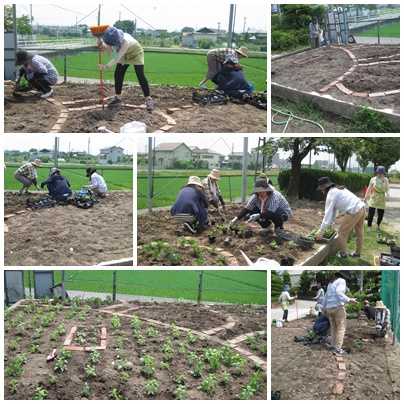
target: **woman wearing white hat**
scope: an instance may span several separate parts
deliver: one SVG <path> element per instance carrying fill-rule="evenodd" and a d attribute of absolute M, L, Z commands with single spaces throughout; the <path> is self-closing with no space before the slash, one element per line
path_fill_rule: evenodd
<path fill-rule="evenodd" d="M 223 209 L 225 208 L 225 203 L 221 194 L 219 186 L 220 174 L 220 170 L 216 169 L 212 169 L 210 173 L 203 181 L 204 188 L 206 193 L 209 204 L 213 206 L 218 209 L 220 203 Z"/>
<path fill-rule="evenodd" d="M 225 48 L 220 48 L 209 50 L 207 54 L 207 58 L 208 70 L 206 74 L 205 79 L 200 82 L 200 87 L 204 87 L 206 82 L 213 79 L 222 69 L 224 63 L 227 59 L 232 58 L 238 64 L 240 58 L 248 58 L 248 47 L 240 47 L 239 49 Z"/>
<path fill-rule="evenodd" d="M 198 176 L 190 176 L 186 185 L 182 188 L 177 196 L 176 200 L 170 211 L 175 220 L 180 223 L 183 224 L 184 228 L 192 233 L 195 233 L 204 229 L 208 226 L 208 201 L 204 192 L 202 181 Z"/>
<path fill-rule="evenodd" d="M 39 190 L 38 186 L 37 181 L 38 176 L 36 168 L 41 166 L 41 159 L 36 159 L 33 161 L 25 164 L 21 166 L 15 171 L 14 176 L 16 180 L 23 184 L 23 186 L 19 192 L 20 196 L 24 193 L 28 193 L 28 189 L 33 185 Z"/>

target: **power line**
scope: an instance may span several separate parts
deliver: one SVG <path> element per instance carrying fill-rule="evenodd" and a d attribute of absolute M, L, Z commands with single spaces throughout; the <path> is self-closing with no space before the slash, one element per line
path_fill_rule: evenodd
<path fill-rule="evenodd" d="M 154 30 L 156 30 L 156 28 L 145 20 L 137 15 L 132 11 L 126 7 L 126 6 L 121 3 L 121 6 L 124 8 L 138 19 L 145 23 L 147 25 Z"/>
<path fill-rule="evenodd" d="M 84 17 L 78 21 L 77 22 L 76 24 L 78 25 L 81 22 L 87 18 L 95 12 L 97 11 L 98 13 L 98 5 L 96 8 Z"/>
<path fill-rule="evenodd" d="M 70 9 L 66 8 L 56 4 L 50 4 L 54 7 L 60 9 L 64 11 L 70 12 L 74 14 L 77 14 L 84 15 L 84 13 L 80 12 Z"/>

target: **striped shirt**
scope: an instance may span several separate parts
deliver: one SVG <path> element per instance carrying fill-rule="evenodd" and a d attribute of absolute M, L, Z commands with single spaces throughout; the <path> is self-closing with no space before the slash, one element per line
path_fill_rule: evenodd
<path fill-rule="evenodd" d="M 54 65 L 46 58 L 42 56 L 38 55 L 34 55 L 26 70 L 27 77 L 29 80 L 33 78 L 35 73 L 45 74 L 44 78 L 52 85 L 56 84 L 58 80 L 58 73 Z"/>
<path fill-rule="evenodd" d="M 26 163 L 17 169 L 15 172 L 16 175 L 20 175 L 27 178 L 31 180 L 33 180 L 37 178 L 37 171 L 35 167 L 32 163 Z"/>
<path fill-rule="evenodd" d="M 266 211 L 275 213 L 276 211 L 280 210 L 284 213 L 289 217 L 292 217 L 292 212 L 288 203 L 284 196 L 278 191 L 274 190 L 269 196 L 265 202 L 263 207 L 261 206 L 261 202 L 256 194 L 252 195 L 245 206 L 247 210 L 254 211 L 258 211 L 262 213 Z"/>
<path fill-rule="evenodd" d="M 239 58 L 237 53 L 234 49 L 230 48 L 216 48 L 218 49 L 213 49 L 207 52 L 208 59 L 209 57 L 213 57 L 217 60 L 216 61 L 220 63 L 224 63 L 225 60 L 230 57 L 233 59 L 235 63 L 239 63 Z"/>

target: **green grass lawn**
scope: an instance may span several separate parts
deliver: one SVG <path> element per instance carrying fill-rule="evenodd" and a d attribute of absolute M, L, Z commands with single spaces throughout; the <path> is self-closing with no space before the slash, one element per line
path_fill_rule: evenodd
<path fill-rule="evenodd" d="M 179 191 L 186 183 L 189 175 L 198 175 L 202 179 L 209 174 L 209 170 L 194 170 L 189 172 L 173 172 L 167 179 L 167 172 L 160 176 L 155 176 L 154 181 L 154 190 L 153 207 L 169 206 L 173 204 Z M 221 191 L 225 201 L 235 200 L 239 200 L 241 196 L 242 184 L 242 176 L 238 174 L 229 175 L 223 171 L 220 183 Z M 138 209 L 142 209 L 147 207 L 147 194 L 148 180 L 145 173 L 138 173 L 137 183 Z M 248 192 L 252 191 L 254 183 L 254 177 L 251 173 L 248 177 Z M 277 187 L 277 175 L 270 175 L 273 184 Z"/>
<path fill-rule="evenodd" d="M 158 52 L 145 52 L 145 73 L 151 84 L 164 84 L 186 86 L 198 86 L 199 82 L 203 79 L 207 69 L 206 56 L 202 55 L 166 53 Z M 83 52 L 81 53 L 67 56 L 67 75 L 71 77 L 90 78 L 98 79 L 99 75 L 98 66 L 98 52 Z M 246 78 L 254 84 L 256 90 L 261 91 L 266 89 L 267 69 L 267 58 L 249 58 L 241 60 L 244 67 Z M 63 56 L 51 58 L 61 76 L 64 70 Z M 133 68 L 129 68 L 125 77 L 125 81 L 138 82 Z M 109 70 L 105 72 L 105 79 L 109 80 L 113 80 L 113 70 Z M 103 55 L 103 63 L 107 63 L 110 59 L 110 55 Z"/>
<path fill-rule="evenodd" d="M 97 170 L 106 180 L 109 190 L 132 190 L 133 186 L 133 170 L 129 168 L 121 169 L 106 167 L 108 168 L 97 168 Z M 88 184 L 88 179 L 85 175 L 85 166 L 79 167 L 68 166 L 64 168 L 63 165 L 60 166 L 62 174 L 68 179 L 73 190 L 78 190 L 80 187 Z M 14 177 L 14 173 L 19 165 L 13 165 L 9 164 L 4 172 L 4 189 L 9 190 L 19 190 L 22 186 Z M 50 166 L 48 167 L 42 167 L 38 169 L 38 185 L 48 177 Z"/>
<path fill-rule="evenodd" d="M 189 270 L 175 271 L 117 270 L 117 293 L 144 296 L 170 297 L 172 298 L 196 300 L 197 294 L 199 271 Z M 205 270 L 203 277 L 203 287 L 202 300 L 207 301 L 247 304 L 266 304 L 266 272 L 248 271 L 213 271 Z M 85 291 L 112 293 L 112 271 L 88 270 L 65 271 L 66 289 Z M 61 279 L 61 271 L 55 271 L 55 283 L 59 283 Z M 25 275 L 24 286 L 28 288 L 28 271 L 24 271 Z"/>
<path fill-rule="evenodd" d="M 392 22 L 394 23 L 389 23 L 381 24 L 380 27 L 380 36 L 383 37 L 390 37 L 399 38 L 400 36 L 400 22 Z M 359 32 L 355 35 L 357 36 L 376 37 L 378 36 L 377 30 L 377 26 L 375 26 L 365 31 Z"/>

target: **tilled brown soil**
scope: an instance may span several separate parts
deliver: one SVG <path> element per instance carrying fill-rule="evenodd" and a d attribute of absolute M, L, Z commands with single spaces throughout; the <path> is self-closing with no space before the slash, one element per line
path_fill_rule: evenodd
<path fill-rule="evenodd" d="M 133 194 L 128 192 L 112 192 L 106 198 L 101 200 L 90 209 L 80 209 L 72 205 L 29 211 L 10 218 L 6 222 L 8 230 L 5 234 L 5 264 L 21 266 L 28 265 L 93 265 L 106 261 L 131 257 L 133 253 Z M 25 208 L 27 196 L 18 196 L 14 193 L 5 192 L 5 213 L 11 213 Z"/>
<path fill-rule="evenodd" d="M 234 367 L 227 367 L 221 362 L 217 370 L 209 370 L 207 362 L 203 359 L 206 348 L 222 349 L 222 345 L 200 337 L 194 342 L 190 342 L 186 333 L 181 331 L 179 336 L 172 335 L 172 330 L 142 322 L 135 336 L 130 324 L 131 319 L 121 317 L 119 328 L 113 329 L 111 321 L 112 316 L 84 307 L 77 309 L 45 306 L 28 309 L 22 306 L 6 315 L 5 328 L 5 368 L 9 369 L 17 355 L 26 354 L 26 362 L 22 365 L 21 374 L 13 376 L 6 370 L 5 385 L 5 399 L 25 400 L 33 398 L 38 387 L 46 390 L 47 399 L 60 400 L 75 400 L 84 399 L 85 384 L 87 384 L 86 398 L 93 400 L 104 400 L 117 398 L 137 400 L 148 399 L 170 400 L 175 398 L 175 392 L 182 384 L 186 399 L 215 400 L 237 399 L 243 387 L 248 383 L 256 368 L 253 362 L 247 358 L 243 373 L 239 375 Z M 107 349 L 100 352 L 101 356 L 99 361 L 95 366 L 96 376 L 86 376 L 85 367 L 89 362 L 89 352 L 72 352 L 72 357 L 68 361 L 62 374 L 54 371 L 55 361 L 46 362 L 47 356 L 55 347 L 59 355 L 66 335 L 74 325 L 83 329 L 107 327 Z M 189 360 L 191 351 L 202 361 L 201 377 L 193 377 L 191 373 L 193 366 Z M 142 373 L 142 359 L 147 355 L 151 356 L 154 362 L 154 373 L 148 377 Z M 210 396 L 200 389 L 201 384 L 208 376 L 216 382 Z M 266 374 L 262 373 L 261 389 L 251 399 L 266 400 Z M 146 383 L 153 379 L 158 380 L 158 388 L 155 396 L 148 396 L 145 390 Z M 162 350 L 166 344 L 171 344 L 173 351 L 172 360 L 165 359 Z M 55 317 L 48 327 L 41 326 L 43 319 L 49 316 L 50 310 L 55 313 Z M 63 333 L 52 340 L 50 336 L 57 327 L 62 325 Z M 146 338 L 146 332 L 151 326 L 157 331 L 157 335 Z M 228 384 L 222 384 L 221 380 L 226 371 L 229 376 Z M 43 332 L 34 340 L 31 335 L 39 329 Z M 125 363 L 125 370 L 119 370 L 118 363 Z"/>
<path fill-rule="evenodd" d="M 400 383 L 399 376 L 391 374 L 386 364 L 386 353 L 394 350 L 385 339 L 374 339 L 374 324 L 365 320 L 347 320 L 347 328 L 344 346 L 349 352 L 345 357 L 347 371 L 343 394 L 336 396 L 332 394 L 332 387 L 335 383 L 338 374 L 335 356 L 322 345 L 305 346 L 301 343 L 294 342 L 294 337 L 306 335 L 307 331 L 312 328 L 313 319 L 303 319 L 290 322 L 285 328 L 272 327 L 271 336 L 271 347 L 272 391 L 279 391 L 283 400 L 327 400 L 331 399 L 350 400 L 399 400 Z M 395 362 L 399 362 L 398 346 L 396 352 Z"/>
<path fill-rule="evenodd" d="M 353 62 L 344 51 L 333 48 L 322 47 L 272 61 L 272 82 L 305 91 L 320 91 L 320 89 L 334 81 L 353 66 Z M 396 64 L 383 64 L 372 66 L 357 66 L 354 72 L 343 80 L 343 84 L 352 91 L 380 92 L 400 89 L 400 63 Z M 333 87 L 325 93 L 339 100 L 381 109 L 389 108 L 398 113 L 400 109 L 400 94 L 395 94 L 382 97 L 357 97 L 344 94 L 338 89 Z M 381 61 L 380 57 L 393 55 L 399 53 L 399 47 L 386 45 L 382 46 L 374 46 L 350 45 L 346 47 L 358 58 L 372 58 L 366 61 L 362 61 L 358 63 L 367 63 Z M 398 60 L 399 56 L 392 59 Z"/>
<path fill-rule="evenodd" d="M 206 132 L 220 132 L 261 133 L 266 132 L 266 112 L 249 105 L 238 105 L 231 103 L 224 105 L 214 105 L 205 107 L 192 104 L 192 93 L 194 89 L 169 86 L 162 87 L 152 86 L 151 92 L 156 104 L 156 108 L 164 112 L 169 108 L 191 105 L 192 108 L 178 110 L 171 115 L 178 122 L 169 132 L 201 133 Z M 97 132 L 99 128 L 105 126 L 109 131 L 119 132 L 120 127 L 128 122 L 136 120 L 146 123 L 148 133 L 152 132 L 167 124 L 167 120 L 156 113 L 150 113 L 142 109 L 133 109 L 122 106 L 100 110 L 70 111 L 67 119 L 60 132 Z M 13 86 L 5 86 L 5 132 L 49 132 L 58 118 L 60 107 L 54 105 L 49 102 L 27 94 L 22 95 L 17 100 L 11 96 Z M 60 102 L 98 99 L 99 90 L 97 85 L 89 84 L 69 84 L 55 86 L 53 99 Z M 144 105 L 144 98 L 139 86 L 125 86 L 122 98 L 123 103 L 134 105 Z M 91 101 L 73 105 L 65 105 L 72 108 L 98 104 L 98 101 Z M 113 87 L 106 84 L 106 96 L 113 95 Z"/>
<path fill-rule="evenodd" d="M 312 254 L 314 250 L 304 251 L 295 244 L 278 240 L 274 233 L 263 234 L 258 225 L 247 227 L 253 230 L 252 236 L 248 238 L 228 230 L 224 233 L 218 230 L 215 242 L 211 245 L 208 239 L 209 231 L 221 224 L 228 224 L 240 211 L 242 205 L 228 205 L 223 218 L 219 216 L 213 211 L 211 217 L 212 225 L 210 229 L 195 235 L 179 233 L 180 229 L 171 217 L 169 211 L 157 211 L 152 214 L 138 215 L 138 265 L 229 265 L 229 260 L 223 260 L 222 254 L 218 253 L 217 248 L 221 248 L 235 256 L 241 265 L 247 265 L 240 251 L 244 251 L 251 260 L 256 261 L 260 256 L 280 262 L 282 258 L 292 257 L 298 263 Z M 285 230 L 295 235 L 307 235 L 310 231 L 321 223 L 322 217 L 321 203 L 303 201 L 297 201 L 295 207 L 292 206 L 293 216 L 285 225 Z M 274 240 L 277 240 L 277 245 L 274 245 Z M 193 245 L 189 245 L 189 239 Z M 161 249 L 160 255 L 157 250 Z"/>

